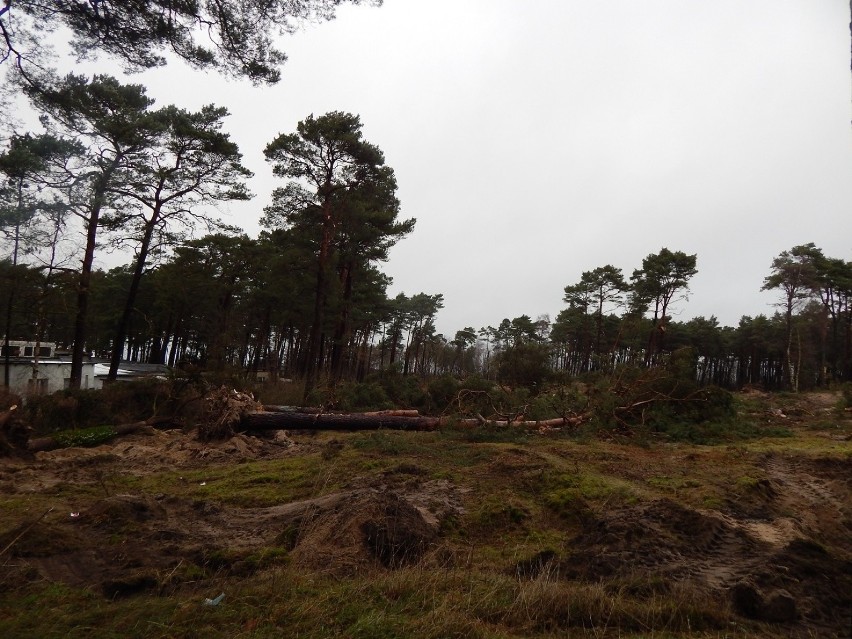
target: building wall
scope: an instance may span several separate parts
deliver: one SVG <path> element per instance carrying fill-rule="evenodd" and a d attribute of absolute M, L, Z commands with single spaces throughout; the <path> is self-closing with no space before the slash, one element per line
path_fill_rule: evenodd
<path fill-rule="evenodd" d="M 36 349 L 36 343 L 30 341 L 10 340 L 9 345 L 10 357 L 33 357 Z M 55 356 L 56 344 L 52 342 L 41 342 L 38 349 L 40 358 L 47 359 L 51 358 Z M 5 341 L 3 345 L 0 349 L 0 355 L 5 356 L 6 352 Z"/>
<path fill-rule="evenodd" d="M 71 363 L 64 361 L 40 361 L 38 367 L 38 378 L 34 384 L 32 380 L 32 363 L 28 361 L 10 362 L 10 390 L 15 393 L 24 397 L 33 394 L 50 394 L 68 387 L 71 371 Z M 92 389 L 96 387 L 94 372 L 94 364 L 83 363 L 81 389 Z"/>

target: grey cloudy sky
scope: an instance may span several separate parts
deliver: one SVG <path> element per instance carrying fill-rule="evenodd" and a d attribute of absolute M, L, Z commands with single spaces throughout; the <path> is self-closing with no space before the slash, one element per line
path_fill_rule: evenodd
<path fill-rule="evenodd" d="M 690 301 L 677 304 L 676 319 L 716 315 L 722 324 L 735 325 L 743 314 L 773 313 L 774 295 L 758 292 L 774 255 L 811 240 L 831 256 L 852 260 L 852 98 L 849 52 L 849 3 L 842 0 L 385 0 L 383 8 L 343 7 L 335 21 L 310 27 L 281 43 L 289 58 L 278 86 L 259 87 L 189 70 L 177 63 L 135 77 L 159 103 L 194 108 L 211 102 L 228 106 L 232 113 L 226 126 L 243 151 L 246 165 L 255 171 L 253 202 L 232 207 L 228 221 L 256 235 L 259 217 L 276 183 L 262 157 L 262 148 L 278 133 L 291 132 L 306 115 L 338 110 L 360 114 L 366 139 L 380 146 L 397 175 L 403 216 L 418 218 L 414 232 L 395 247 L 384 270 L 395 279 L 391 293 L 444 293 L 445 303 L 437 328 L 449 336 L 464 326 L 496 325 L 505 317 L 559 313 L 564 286 L 577 282 L 582 272 L 610 263 L 630 274 L 648 254 L 665 247 L 699 255 Z"/>

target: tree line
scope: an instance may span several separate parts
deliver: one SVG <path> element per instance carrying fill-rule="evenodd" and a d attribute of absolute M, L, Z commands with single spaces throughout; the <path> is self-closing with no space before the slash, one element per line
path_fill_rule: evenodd
<path fill-rule="evenodd" d="M 380 149 L 362 138 L 360 117 L 339 111 L 305 118 L 294 133 L 278 135 L 265 149 L 265 156 L 285 184 L 275 190 L 260 222 L 268 229 L 257 241 L 221 224 L 209 211 L 210 204 L 251 198 L 244 181 L 252 174 L 242 165 L 239 149 L 221 129 L 227 110 L 210 105 L 192 113 L 171 105 L 155 109 L 143 86 L 122 84 L 110 76 L 69 76 L 22 87 L 42 115 L 43 132 L 12 135 L 0 158 L 3 183 L 0 192 L 0 224 L 11 242 L 5 303 L 6 371 L 12 337 L 56 341 L 71 348 L 71 388 L 80 388 L 83 357 L 93 351 L 110 359 L 110 379 L 115 379 L 121 359 L 138 356 L 138 336 L 131 333 L 141 314 L 155 333 L 145 348 L 148 361 L 196 360 L 217 371 L 231 364 L 275 369 L 280 361 L 306 380 L 306 396 L 315 385 L 321 366 L 330 366 L 333 379 L 344 376 L 351 340 L 367 342 L 377 318 L 363 316 L 363 299 L 380 299 L 389 281 L 375 266 L 386 259 L 390 247 L 412 230 L 415 220 L 400 220 L 396 180 Z M 134 262 L 114 273 L 98 274 L 94 268 L 96 252 L 107 247 L 132 247 Z M 93 313 L 98 280 L 111 291 L 108 329 L 94 332 L 98 320 Z M 171 304 L 155 325 L 153 311 L 141 311 L 144 289 L 164 286 L 168 300 L 155 300 L 159 306 Z M 236 306 L 250 302 L 253 308 L 238 338 L 230 331 Z M 63 329 L 48 317 L 55 308 L 63 308 Z M 199 227 L 211 232 L 200 240 L 189 239 Z M 215 295 L 207 306 L 206 292 Z"/>
<path fill-rule="evenodd" d="M 668 312 L 672 303 L 687 297 L 689 280 L 696 272 L 696 256 L 664 249 L 648 256 L 627 281 L 620 269 L 607 265 L 583 273 L 579 282 L 565 287 L 565 307 L 552 322 L 543 317 L 534 322 L 527 316 L 503 321 L 498 328 L 484 328 L 484 336 L 494 348 L 493 375 L 521 372 L 534 378 L 555 371 L 573 377 L 596 371 L 613 372 L 621 365 L 652 366 L 666 363 L 676 350 L 690 354 L 696 382 L 730 388 L 756 385 L 775 390 L 795 390 L 819 387 L 852 379 L 852 262 L 826 256 L 812 243 L 786 250 L 773 260 L 762 288 L 778 292 L 777 310 L 773 315 L 743 316 L 736 327 L 720 326 L 716 317 L 697 317 L 684 322 L 674 321 Z"/>
<path fill-rule="evenodd" d="M 785 251 L 774 261 L 763 287 L 779 291 L 779 310 L 773 315 L 744 316 L 736 327 L 721 326 L 714 317 L 675 321 L 668 313 L 673 303 L 686 296 L 689 278 L 695 273 L 696 256 L 664 249 L 647 257 L 629 279 L 611 265 L 584 272 L 578 282 L 565 287 L 565 308 L 554 319 L 524 315 L 482 328 L 464 327 L 450 339 L 437 332 L 435 322 L 444 300 L 441 294 L 387 295 L 389 281 L 366 252 L 351 251 L 353 238 L 343 230 L 330 241 L 317 354 L 312 356 L 317 288 L 317 271 L 323 233 L 319 220 L 312 225 L 286 225 L 265 231 L 253 239 L 231 228 L 181 243 L 168 257 L 144 273 L 125 333 L 124 357 L 134 360 L 256 377 L 261 372 L 270 377 L 307 378 L 309 362 L 314 364 L 315 383 L 326 385 L 391 373 L 428 378 L 447 374 L 462 377 L 475 374 L 511 385 L 534 388 L 553 378 L 576 378 L 588 374 L 617 372 L 621 366 L 650 367 L 666 365 L 674 352 L 688 352 L 696 382 L 733 388 L 756 384 L 768 389 L 804 389 L 849 380 L 852 366 L 850 299 L 852 295 L 852 263 L 826 257 L 811 244 Z M 60 271 L 46 284 L 47 272 L 39 266 L 1 262 L 4 312 L 13 319 L 10 334 L 29 339 L 34 326 L 59 344 L 73 344 L 78 273 Z M 86 349 L 106 358 L 112 354 L 125 305 L 123 301 L 135 276 L 134 263 L 107 271 L 92 271 L 90 331 Z M 7 304 L 14 289 L 13 308 Z"/>
<path fill-rule="evenodd" d="M 403 375 L 479 374 L 516 384 L 538 384 L 551 374 L 575 376 L 631 364 L 649 368 L 664 363 L 673 349 L 692 348 L 698 381 L 731 387 L 754 384 L 791 390 L 850 379 L 850 262 L 826 256 L 813 243 L 795 247 L 774 258 L 763 289 L 779 291 L 779 311 L 772 317 L 744 317 L 736 329 L 719 326 L 715 317 L 673 322 L 670 308 L 687 297 L 690 279 L 697 273 L 697 256 L 665 248 L 647 256 L 629 278 L 610 264 L 587 271 L 564 291 L 565 307 L 554 320 L 521 316 L 492 327 L 464 327 L 449 340 L 435 330 L 435 316 L 444 303 L 441 294 L 386 295 L 390 279 L 378 269 L 392 246 L 413 230 L 415 219 L 401 220 L 395 175 L 378 147 L 362 138 L 360 117 L 339 111 L 306 118 L 291 133 L 278 135 L 267 146 L 264 155 L 282 181 L 260 221 L 266 230 L 254 240 L 208 213 L 211 204 L 250 198 L 239 148 L 222 129 L 227 110 L 210 105 L 192 113 L 172 105 L 156 108 L 141 85 L 126 85 L 109 76 L 86 77 L 71 75 L 22 88 L 42 114 L 43 132 L 11 135 L 0 157 L 0 224 L 9 246 L 2 297 L 7 385 L 11 339 L 58 342 L 71 350 L 71 388 L 80 388 L 83 358 L 90 352 L 110 360 L 109 378 L 115 379 L 123 358 L 172 365 L 185 361 L 219 372 L 230 369 L 302 378 L 307 398 L 320 381 L 333 384 L 397 366 Z M 94 269 L 96 251 L 131 246 L 135 257 L 129 265 L 105 273 Z M 192 240 L 199 227 L 209 234 Z"/>
<path fill-rule="evenodd" d="M 387 296 L 390 279 L 379 270 L 391 247 L 413 230 L 415 221 L 400 219 L 395 177 L 379 148 L 362 138 L 360 117 L 339 111 L 306 118 L 293 131 L 270 140 L 264 155 L 281 181 L 262 217 L 263 232 L 256 239 L 223 224 L 209 211 L 219 203 L 250 198 L 240 150 L 223 128 L 228 111 L 213 104 L 194 112 L 172 105 L 157 107 L 141 85 L 125 84 L 109 76 L 56 75 L 42 38 L 62 26 L 77 55 L 106 54 L 135 70 L 164 64 L 167 49 L 193 65 L 265 83 L 277 82 L 285 55 L 272 45 L 276 31 L 292 32 L 301 21 L 330 19 L 341 0 L 312 0 L 296 3 L 243 2 L 236 5 L 159 2 L 8 2 L 0 11 L 0 26 L 10 78 L 40 115 L 42 130 L 15 132 L 4 140 L 0 156 L 0 227 L 6 238 L 6 258 L 0 262 L 0 316 L 4 321 L 6 385 L 11 339 L 57 342 L 72 351 L 71 387 L 80 387 L 83 357 L 89 352 L 108 359 L 113 379 L 122 359 L 302 378 L 307 397 L 314 387 L 392 370 L 408 376 L 477 375 L 532 387 L 555 375 L 572 377 L 615 370 L 624 365 L 655 367 L 665 364 L 673 352 L 689 349 L 697 381 L 731 387 L 753 384 L 794 390 L 848 380 L 852 374 L 852 317 L 849 306 L 852 265 L 809 244 L 786 250 L 773 260 L 763 288 L 779 292 L 778 311 L 772 316 L 743 317 L 737 327 L 721 327 L 715 317 L 676 322 L 670 309 L 687 296 L 697 257 L 665 248 L 647 256 L 629 278 L 610 264 L 583 273 L 579 281 L 565 287 L 565 307 L 556 318 L 522 316 L 482 328 L 465 327 L 450 338 L 437 333 L 435 319 L 444 302 L 440 293 Z M 133 250 L 130 264 L 105 272 L 94 267 L 97 254 L 119 248 Z"/>

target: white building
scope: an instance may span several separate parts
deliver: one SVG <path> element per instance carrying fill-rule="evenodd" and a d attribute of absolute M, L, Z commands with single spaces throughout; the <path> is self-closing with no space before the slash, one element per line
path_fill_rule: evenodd
<path fill-rule="evenodd" d="M 33 358 L 35 353 L 36 343 L 32 342 L 15 340 L 9 340 L 9 356 L 15 358 L 20 357 Z M 56 355 L 56 344 L 51 342 L 43 342 L 38 345 L 38 353 L 40 358 L 50 359 Z M 6 352 L 5 339 L 0 348 L 0 355 L 5 356 Z"/>
<path fill-rule="evenodd" d="M 48 359 L 38 361 L 36 378 L 33 378 L 34 360 L 14 357 L 9 363 L 10 371 L 9 380 L 10 390 L 14 393 L 24 397 L 34 395 L 50 394 L 69 387 L 71 372 L 71 362 L 66 360 Z M 94 368 L 95 364 L 84 362 L 82 370 L 81 389 L 88 389 L 100 388 L 99 380 L 95 379 Z M 6 362 L 0 362 L 1 367 Z"/>
<path fill-rule="evenodd" d="M 71 361 L 55 357 L 56 345 L 52 343 L 43 343 L 39 345 L 39 359 L 37 363 L 33 357 L 35 346 L 33 342 L 9 341 L 9 391 L 24 397 L 35 395 L 49 394 L 70 387 Z M 84 362 L 82 370 L 81 389 L 101 388 L 100 380 L 95 378 L 95 362 Z M 0 352 L 0 366 L 5 366 L 5 347 Z"/>

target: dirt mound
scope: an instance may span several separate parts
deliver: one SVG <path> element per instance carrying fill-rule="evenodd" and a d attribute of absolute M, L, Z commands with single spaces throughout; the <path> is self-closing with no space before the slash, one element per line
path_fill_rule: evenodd
<path fill-rule="evenodd" d="M 701 575 L 707 581 L 713 581 L 715 577 L 709 565 L 712 559 L 733 555 L 749 555 L 757 542 L 743 529 L 735 525 L 719 513 L 689 509 L 668 499 L 663 499 L 638 506 L 623 507 L 601 515 L 587 523 L 584 530 L 572 544 L 573 554 L 561 568 L 561 572 L 570 578 L 596 581 L 613 575 L 616 571 L 645 572 L 676 578 Z"/>
<path fill-rule="evenodd" d="M 852 606 L 852 562 L 835 555 L 813 541 L 797 538 L 769 557 L 750 575 L 734 585 L 730 590 L 731 600 L 736 611 L 749 618 L 777 623 L 800 621 L 808 627 L 825 629 L 827 633 L 833 629 L 847 627 Z"/>
<path fill-rule="evenodd" d="M 447 517 L 461 513 L 461 490 L 446 480 L 424 481 L 390 475 L 383 480 L 366 485 L 312 499 L 270 508 L 244 512 L 241 516 L 266 519 L 266 525 L 279 531 L 274 543 L 291 550 L 291 558 L 297 564 L 323 571 L 349 573 L 376 566 L 394 568 L 415 563 L 426 553 L 440 534 L 442 524 Z"/>
<path fill-rule="evenodd" d="M 425 480 L 407 475 L 392 474 L 376 481 L 352 481 L 352 488 L 315 498 L 263 508 L 240 508 L 212 502 L 175 497 L 122 494 L 95 500 L 80 512 L 52 514 L 50 520 L 18 526 L 0 534 L 0 548 L 10 545 L 10 555 L 21 558 L 43 578 L 72 585 L 94 587 L 109 597 L 125 596 L 143 590 L 168 588 L 170 576 L 186 562 L 212 574 L 248 574 L 265 566 L 262 556 L 286 554 L 298 566 L 335 573 L 351 573 L 370 568 L 396 568 L 417 562 L 436 540 L 446 517 L 461 512 L 461 491 L 447 480 Z"/>
<path fill-rule="evenodd" d="M 367 490 L 348 494 L 345 499 L 326 502 L 326 508 L 312 503 L 304 515 L 298 518 L 298 527 L 292 555 L 297 563 L 321 570 L 354 571 L 377 562 L 389 568 L 415 563 L 426 551 L 439 533 L 438 527 L 427 520 L 419 510 L 398 493 Z"/>
<path fill-rule="evenodd" d="M 77 547 L 83 542 L 74 531 L 58 525 L 49 523 L 34 525 L 28 522 L 22 524 L 0 534 L 0 550 L 7 548 L 12 557 L 45 557 L 67 552 Z"/>
<path fill-rule="evenodd" d="M 100 501 L 80 515 L 83 521 L 111 533 L 132 532 L 138 529 L 140 524 L 155 519 L 162 519 L 165 515 L 165 509 L 152 498 L 132 495 L 118 495 Z"/>

